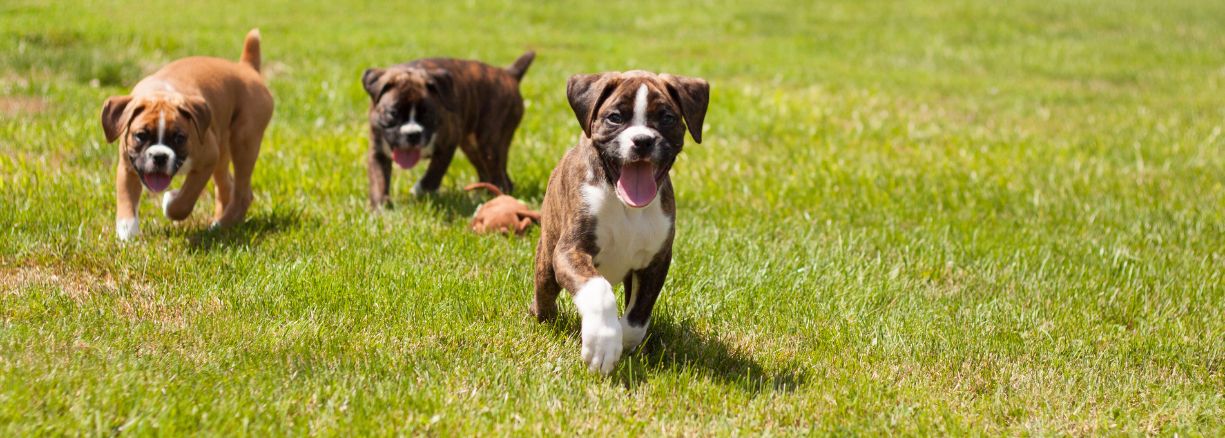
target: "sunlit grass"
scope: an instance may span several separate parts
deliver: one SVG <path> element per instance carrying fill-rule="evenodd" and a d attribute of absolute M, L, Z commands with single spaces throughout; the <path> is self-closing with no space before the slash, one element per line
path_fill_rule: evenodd
<path fill-rule="evenodd" d="M 932 434 L 1221 434 L 1225 404 L 1225 3 L 1206 1 L 913 2 L 709 2 L 687 6 L 642 2 L 561 4 L 549 2 L 343 3 L 10 2 L 0 7 L 0 426 L 3 435 L 90 433 L 262 435 L 367 433 L 696 435 L 741 433 Z M 529 108 L 512 147 L 510 173 L 522 198 L 538 206 L 550 170 L 580 134 L 564 98 L 565 79 L 573 73 L 639 68 L 705 77 L 713 92 L 703 144 L 688 143 L 673 172 L 679 212 L 673 267 L 643 351 L 628 356 L 609 379 L 589 375 L 579 361 L 578 320 L 566 299 L 559 321 L 541 325 L 527 317 L 535 239 L 472 236 L 464 225 L 481 198 L 459 190 L 476 172 L 459 157 L 436 198 L 414 199 L 407 194 L 419 171 L 395 174 L 393 211 L 375 216 L 365 211 L 365 95 L 357 82 L 363 68 L 438 54 L 505 64 L 529 47 L 540 53 L 522 87 Z M 97 118 L 102 103 L 172 58 L 201 54 L 237 58 L 246 29 L 262 29 L 265 72 L 278 104 L 255 174 L 256 201 L 245 225 L 229 231 L 206 233 L 210 196 L 183 225 L 163 219 L 153 199 L 142 202 L 143 234 L 138 245 L 118 245 L 113 234 L 114 145 L 105 144 Z"/>

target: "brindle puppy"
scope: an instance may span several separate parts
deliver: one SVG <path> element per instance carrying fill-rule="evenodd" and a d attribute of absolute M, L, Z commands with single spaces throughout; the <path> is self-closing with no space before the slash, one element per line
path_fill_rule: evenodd
<path fill-rule="evenodd" d="M 392 161 L 403 169 L 411 169 L 424 157 L 432 160 L 413 190 L 414 195 L 437 191 L 457 148 L 462 150 L 476 169 L 480 181 L 492 183 L 508 194 L 514 188 L 506 170 L 508 152 L 513 135 L 524 113 L 523 101 L 519 91 L 519 83 L 534 58 L 534 52 L 528 51 L 507 68 L 495 67 L 476 61 L 436 58 L 422 59 L 386 68 L 370 68 L 363 73 L 362 82 L 372 101 L 369 111 L 370 143 L 368 162 L 370 206 L 375 209 L 390 205 L 389 194 Z"/>
<path fill-rule="evenodd" d="M 584 134 L 579 144 L 567 152 L 550 177 L 542 207 L 542 232 L 536 253 L 535 298 L 531 311 L 542 321 L 556 316 L 556 299 L 562 287 L 570 291 L 582 319 L 582 357 L 590 370 L 608 374 L 615 366 L 624 350 L 636 348 L 644 338 L 653 308 L 668 272 L 674 231 L 675 207 L 669 170 L 682 149 L 686 127 L 696 142 L 701 142 L 703 122 L 709 100 L 709 85 L 701 79 L 633 71 L 629 72 L 573 76 L 567 85 L 568 98 Z M 614 282 L 625 282 L 626 304 L 625 315 L 618 320 L 618 305 L 612 289 Z"/>

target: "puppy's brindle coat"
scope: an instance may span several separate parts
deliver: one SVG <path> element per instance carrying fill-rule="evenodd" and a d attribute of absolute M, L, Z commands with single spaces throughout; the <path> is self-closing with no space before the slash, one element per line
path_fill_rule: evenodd
<path fill-rule="evenodd" d="M 568 151 L 550 176 L 542 209 L 542 233 L 536 252 L 534 316 L 543 321 L 556 316 L 556 300 L 562 288 L 571 291 L 582 320 L 582 357 L 590 370 L 608 374 L 618 361 L 623 350 L 637 348 L 645 335 L 652 311 L 669 269 L 674 231 L 675 207 L 669 170 L 682 148 L 686 127 L 696 142 L 701 143 L 702 125 L 709 98 L 709 85 L 701 79 L 634 71 L 574 76 L 569 81 L 566 93 L 584 134 L 577 146 Z M 612 281 L 625 283 L 626 308 L 624 317 L 619 319 Z"/>
<path fill-rule="evenodd" d="M 534 52 L 528 51 L 505 69 L 475 61 L 438 58 L 422 59 L 386 68 L 370 68 L 363 73 L 362 83 L 372 100 L 369 112 L 370 148 L 367 158 L 370 206 L 375 209 L 390 205 L 389 192 L 393 160 L 403 168 L 411 168 L 422 158 L 431 158 L 428 168 L 413 189 L 415 195 L 437 191 L 458 146 L 477 170 L 479 181 L 492 183 L 508 194 L 514 187 L 506 171 L 508 152 L 513 135 L 525 112 L 518 85 L 534 58 Z"/>

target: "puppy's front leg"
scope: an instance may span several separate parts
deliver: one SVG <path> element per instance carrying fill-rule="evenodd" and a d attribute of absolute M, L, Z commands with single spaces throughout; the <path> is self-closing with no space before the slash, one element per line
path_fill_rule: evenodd
<path fill-rule="evenodd" d="M 199 196 L 206 185 L 213 171 L 213 166 L 198 164 L 193 166 L 186 176 L 184 183 L 180 189 L 166 192 L 163 196 L 162 208 L 165 216 L 173 221 L 182 221 L 190 215 Z"/>
<path fill-rule="evenodd" d="M 391 159 L 385 155 L 377 151 L 371 151 L 368 158 L 367 163 L 369 178 L 369 203 L 371 209 L 376 210 L 383 208 L 390 207 L 391 203 L 389 193 L 391 170 Z"/>
<path fill-rule="evenodd" d="M 416 183 L 412 189 L 413 195 L 418 196 L 437 191 L 441 184 L 443 177 L 448 169 L 456 150 L 456 145 L 445 146 L 443 145 L 438 145 L 422 178 Z"/>
<path fill-rule="evenodd" d="M 557 279 L 561 286 L 573 293 L 574 303 L 581 317 L 582 357 L 591 372 L 599 372 L 606 375 L 611 372 L 619 360 L 623 349 L 622 330 L 618 316 L 616 299 L 611 284 L 595 269 L 591 255 L 575 246 L 564 247 L 560 246 L 554 257 L 554 267 Z"/>
<path fill-rule="evenodd" d="M 119 240 L 126 241 L 135 238 L 139 233 L 138 204 L 143 188 L 138 175 L 125 163 L 126 157 L 121 153 L 117 167 L 116 184 L 116 232 Z"/>
<path fill-rule="evenodd" d="M 392 168 L 392 162 L 376 133 L 372 131 L 370 135 L 370 148 L 367 159 L 367 163 L 369 182 L 369 198 L 370 208 L 376 211 L 381 208 L 390 207 L 389 191 Z"/>

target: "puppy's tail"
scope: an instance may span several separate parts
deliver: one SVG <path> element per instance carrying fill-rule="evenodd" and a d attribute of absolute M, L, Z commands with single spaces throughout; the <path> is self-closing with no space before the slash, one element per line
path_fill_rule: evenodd
<path fill-rule="evenodd" d="M 534 59 L 535 55 L 534 51 L 529 50 L 522 55 L 510 66 L 506 68 L 506 71 L 514 77 L 517 81 L 521 81 Z"/>
<path fill-rule="evenodd" d="M 464 187 L 464 191 L 472 191 L 479 188 L 483 188 L 491 192 L 496 196 L 502 196 L 503 192 L 496 186 L 490 183 L 486 182 L 479 182 L 471 184 Z"/>
<path fill-rule="evenodd" d="M 261 60 L 260 49 L 260 33 L 258 27 L 250 31 L 246 36 L 240 62 L 250 66 L 259 73 Z"/>

